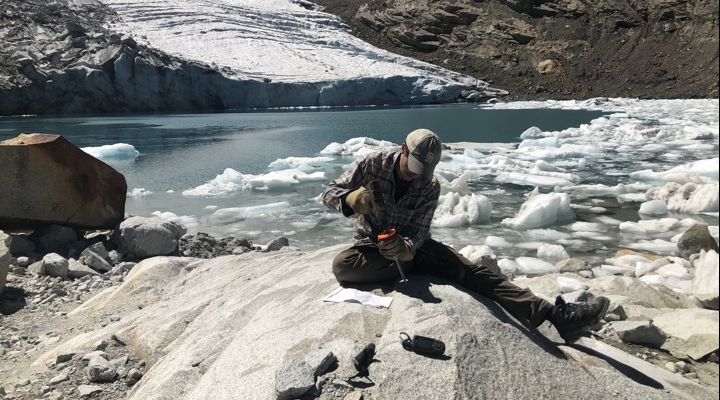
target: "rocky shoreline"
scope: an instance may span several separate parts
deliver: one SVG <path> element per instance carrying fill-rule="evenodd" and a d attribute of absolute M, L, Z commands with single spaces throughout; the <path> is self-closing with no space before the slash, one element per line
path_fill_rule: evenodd
<path fill-rule="evenodd" d="M 122 314 L 89 315 L 85 318 L 69 317 L 72 311 L 99 293 L 122 285 L 138 262 L 158 256 L 205 259 L 248 253 L 293 249 L 286 238 L 279 237 L 264 245 L 255 245 L 246 239 L 236 238 L 217 239 L 204 233 L 188 234 L 182 226 L 154 218 L 131 217 L 124 220 L 114 231 L 80 231 L 58 225 L 49 225 L 30 234 L 0 234 L 0 268 L 4 262 L 9 273 L 0 300 L 0 398 L 17 400 L 78 398 L 109 399 L 123 398 L 146 373 L 152 362 L 143 358 L 143 352 L 131 345 L 132 338 L 114 334 L 97 342 L 93 350 L 84 353 L 62 352 L 39 368 L 35 365 L 39 356 L 59 343 L 117 322 L 123 318 Z M 717 335 L 700 334 L 690 340 L 680 340 L 674 330 L 694 331 L 694 325 L 705 326 L 708 322 L 717 324 L 717 297 L 700 298 L 675 292 L 666 288 L 642 284 L 627 271 L 616 276 L 582 278 L 592 273 L 592 267 L 577 259 L 567 259 L 557 263 L 561 273 L 521 279 L 517 282 L 548 298 L 559 289 L 566 299 L 582 299 L 595 294 L 609 295 L 613 303 L 607 317 L 592 332 L 593 337 L 717 393 L 718 389 L 718 362 Z M 643 259 L 660 267 L 688 265 L 687 271 L 698 279 L 706 273 L 699 271 L 703 260 L 714 254 L 717 270 L 717 250 L 703 248 L 717 244 L 711 236 L 699 234 L 678 244 L 693 262 L 676 257 L 662 257 L 626 252 L 616 255 L 614 260 Z M 670 329 L 664 312 L 673 312 L 678 324 L 691 324 Z M 621 282 L 626 286 L 625 295 L 619 297 L 616 286 Z M 480 262 L 497 265 L 494 259 L 485 257 Z M 327 393 L 306 398 L 333 398 Z"/>
<path fill-rule="evenodd" d="M 130 271 L 143 259 L 161 255 L 205 259 L 233 254 L 276 251 L 288 245 L 287 238 L 279 237 L 264 245 L 255 245 L 249 240 L 237 238 L 217 239 L 205 233 L 187 234 L 183 226 L 149 218 L 131 217 L 120 223 L 113 243 L 113 230 L 97 231 L 83 231 L 56 224 L 43 226 L 30 233 L 5 234 L 0 229 L 0 284 L 0 323 L 0 399 L 17 400 L 43 398 L 54 399 L 75 398 L 110 399 L 124 398 L 126 393 L 141 378 L 147 366 L 122 338 L 113 335 L 97 343 L 95 350 L 86 354 L 64 353 L 45 365 L 45 372 L 35 372 L 31 364 L 48 347 L 70 337 L 85 333 L 121 319 L 122 315 L 104 315 L 97 319 L 89 318 L 78 325 L 68 319 L 68 313 L 102 291 L 122 284 Z M 136 254 L 126 253 L 120 249 L 132 249 Z M 145 245 L 130 245 L 136 241 Z"/>

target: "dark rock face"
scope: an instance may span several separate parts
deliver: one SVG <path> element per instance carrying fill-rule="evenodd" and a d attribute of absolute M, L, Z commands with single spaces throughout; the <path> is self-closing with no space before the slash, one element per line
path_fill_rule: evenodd
<path fill-rule="evenodd" d="M 29 229 L 46 224 L 55 223 L 78 228 L 112 228 L 123 219 L 124 215 L 127 186 L 124 176 L 103 162 L 88 154 L 58 135 L 40 134 L 21 134 L 17 138 L 0 142 L 0 185 L 4 192 L 0 199 L 0 229 Z"/>
<path fill-rule="evenodd" d="M 378 47 L 465 73 L 509 91 L 509 100 L 581 99 L 593 97 L 684 98 L 718 98 L 718 2 L 643 0 L 485 0 L 316 0 L 325 12 L 338 15 L 350 25 L 354 35 Z"/>

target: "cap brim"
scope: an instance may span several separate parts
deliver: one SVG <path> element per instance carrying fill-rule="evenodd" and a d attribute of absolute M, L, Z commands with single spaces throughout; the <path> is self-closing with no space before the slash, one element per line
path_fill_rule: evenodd
<path fill-rule="evenodd" d="M 426 178 L 430 178 L 433 174 L 434 170 L 434 167 L 425 165 L 418 160 L 411 152 L 407 158 L 408 169 L 412 172 L 416 174 L 421 175 Z"/>

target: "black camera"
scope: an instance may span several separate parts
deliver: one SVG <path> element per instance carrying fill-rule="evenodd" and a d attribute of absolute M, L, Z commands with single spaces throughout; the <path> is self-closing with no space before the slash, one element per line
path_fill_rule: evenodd
<path fill-rule="evenodd" d="M 442 341 L 424 336 L 416 335 L 415 334 L 411 340 L 407 333 L 403 332 L 400 335 L 402 340 L 402 344 L 405 349 L 419 354 L 436 357 L 444 355 L 445 350 L 445 345 Z"/>

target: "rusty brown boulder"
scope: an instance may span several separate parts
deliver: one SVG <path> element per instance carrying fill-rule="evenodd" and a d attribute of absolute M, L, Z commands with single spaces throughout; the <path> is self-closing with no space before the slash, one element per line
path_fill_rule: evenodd
<path fill-rule="evenodd" d="M 38 226 L 53 223 L 84 229 L 113 228 L 124 218 L 127 184 L 123 175 L 108 165 L 88 154 L 59 135 L 36 134 L 22 134 L 15 138 L 0 142 L 0 229 L 32 229 Z"/>

